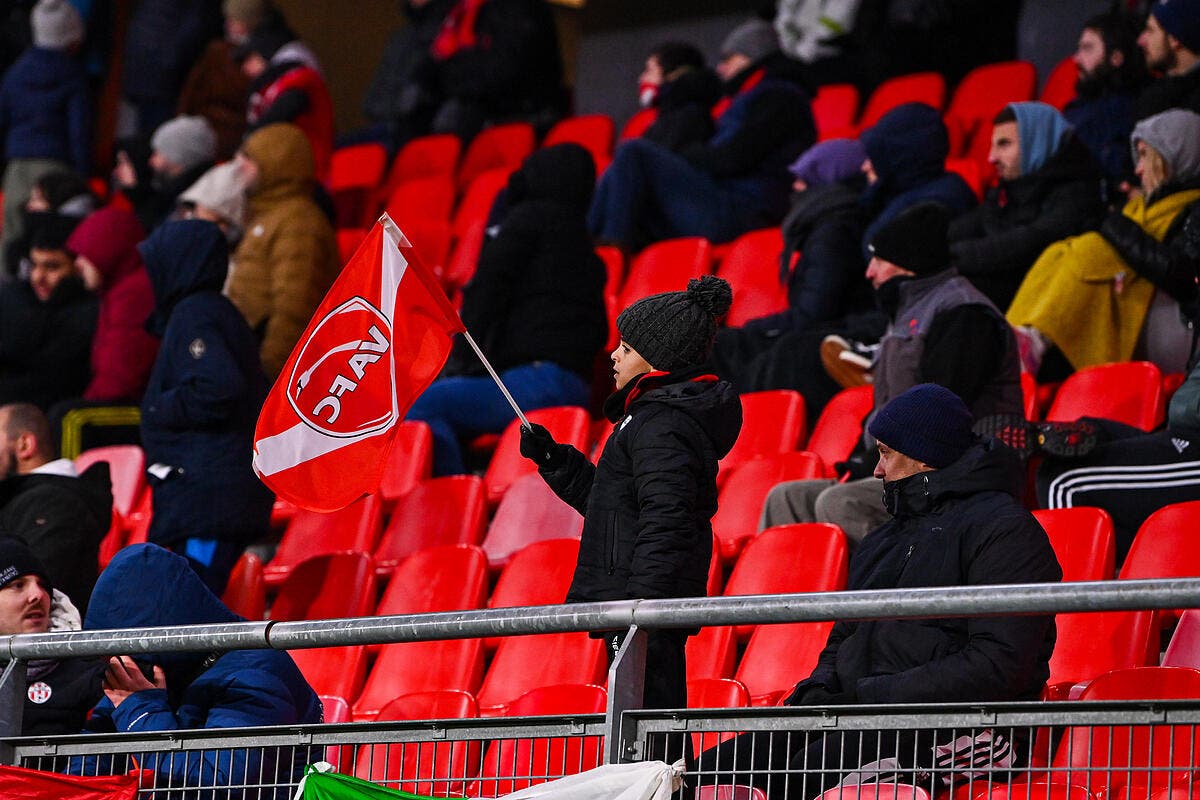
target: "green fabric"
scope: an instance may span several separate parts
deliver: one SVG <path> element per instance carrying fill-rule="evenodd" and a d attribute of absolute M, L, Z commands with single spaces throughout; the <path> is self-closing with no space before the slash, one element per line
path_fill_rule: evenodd
<path fill-rule="evenodd" d="M 383 787 L 371 782 L 334 772 L 321 773 L 309 767 L 304 786 L 303 800 L 444 800 Z"/>

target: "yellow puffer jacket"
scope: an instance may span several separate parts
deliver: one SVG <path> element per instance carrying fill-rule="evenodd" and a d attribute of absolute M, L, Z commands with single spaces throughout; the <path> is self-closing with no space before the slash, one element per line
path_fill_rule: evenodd
<path fill-rule="evenodd" d="M 226 293 L 262 340 L 260 355 L 268 377 L 275 378 L 340 269 L 335 233 L 329 221 L 312 199 L 316 175 L 311 148 L 300 128 L 282 122 L 261 128 L 247 139 L 240 150 L 258 166 L 258 176 L 248 195 L 248 216 L 245 235 L 235 252 Z"/>

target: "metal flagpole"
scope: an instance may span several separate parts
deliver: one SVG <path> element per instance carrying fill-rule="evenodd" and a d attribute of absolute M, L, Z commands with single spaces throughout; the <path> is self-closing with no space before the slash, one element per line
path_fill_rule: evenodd
<path fill-rule="evenodd" d="M 469 332 L 464 329 L 461 333 L 479 358 L 489 374 L 499 388 L 503 395 L 514 411 L 524 427 L 530 427 L 530 423 L 523 412 L 519 407 L 509 391 L 502 381 Z"/>

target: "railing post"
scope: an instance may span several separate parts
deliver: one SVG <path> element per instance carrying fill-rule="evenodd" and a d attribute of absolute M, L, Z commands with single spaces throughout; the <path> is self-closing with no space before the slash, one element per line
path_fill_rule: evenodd
<path fill-rule="evenodd" d="M 0 763 L 14 765 L 15 749 L 8 742 L 11 738 L 20 736 L 22 731 L 24 703 L 26 692 L 26 661 L 19 659 L 10 659 L 0 676 Z"/>
<path fill-rule="evenodd" d="M 645 679 L 646 647 L 646 632 L 633 624 L 628 630 L 621 648 L 608 669 L 608 695 L 606 711 L 606 727 L 604 763 L 611 764 L 639 760 L 641 756 L 641 746 L 634 738 L 635 725 L 631 722 L 626 723 L 623 711 L 642 708 Z"/>

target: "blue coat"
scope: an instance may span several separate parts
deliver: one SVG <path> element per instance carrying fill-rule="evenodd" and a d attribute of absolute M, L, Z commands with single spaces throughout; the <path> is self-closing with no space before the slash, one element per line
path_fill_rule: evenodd
<path fill-rule="evenodd" d="M 85 176 L 90 173 L 90 113 L 85 66 L 81 60 L 63 51 L 30 47 L 13 63 L 0 82 L 0 130 L 6 159 L 46 158 L 64 161 Z"/>
<path fill-rule="evenodd" d="M 258 343 L 243 317 L 221 292 L 228 266 L 228 251 L 222 234 L 213 223 L 186 220 L 163 224 L 139 247 L 155 293 L 156 308 L 148 327 L 163 339 L 141 404 L 141 437 L 148 465 L 162 464 L 172 468 L 165 478 L 152 476 L 153 518 L 149 539 L 165 546 L 191 538 L 217 539 L 248 542 L 267 532 L 272 496 L 251 470 L 253 431 L 268 387 L 258 356 Z"/>
<path fill-rule="evenodd" d="M 131 694 L 116 708 L 106 697 L 93 710 L 87 725 L 87 733 L 140 732 L 319 723 L 323 717 L 321 703 L 286 651 L 245 650 L 224 653 L 205 669 L 206 653 L 164 653 L 136 657 L 163 668 L 167 689 L 149 689 Z M 225 623 L 243 621 L 210 592 L 184 558 L 150 543 L 127 547 L 114 558 L 97 583 L 84 624 L 84 630 Z M 142 755 L 139 767 L 156 771 L 158 786 L 214 787 L 276 781 L 283 783 L 299 780 L 306 763 L 316 754 L 296 747 L 292 758 L 276 763 L 277 752 L 271 748 L 241 748 Z M 128 768 L 124 756 L 93 756 L 72 760 L 70 771 L 77 774 L 123 774 Z M 262 797 L 290 798 L 290 790 L 282 789 Z M 243 796 L 236 791 L 227 796 L 234 800 Z"/>

